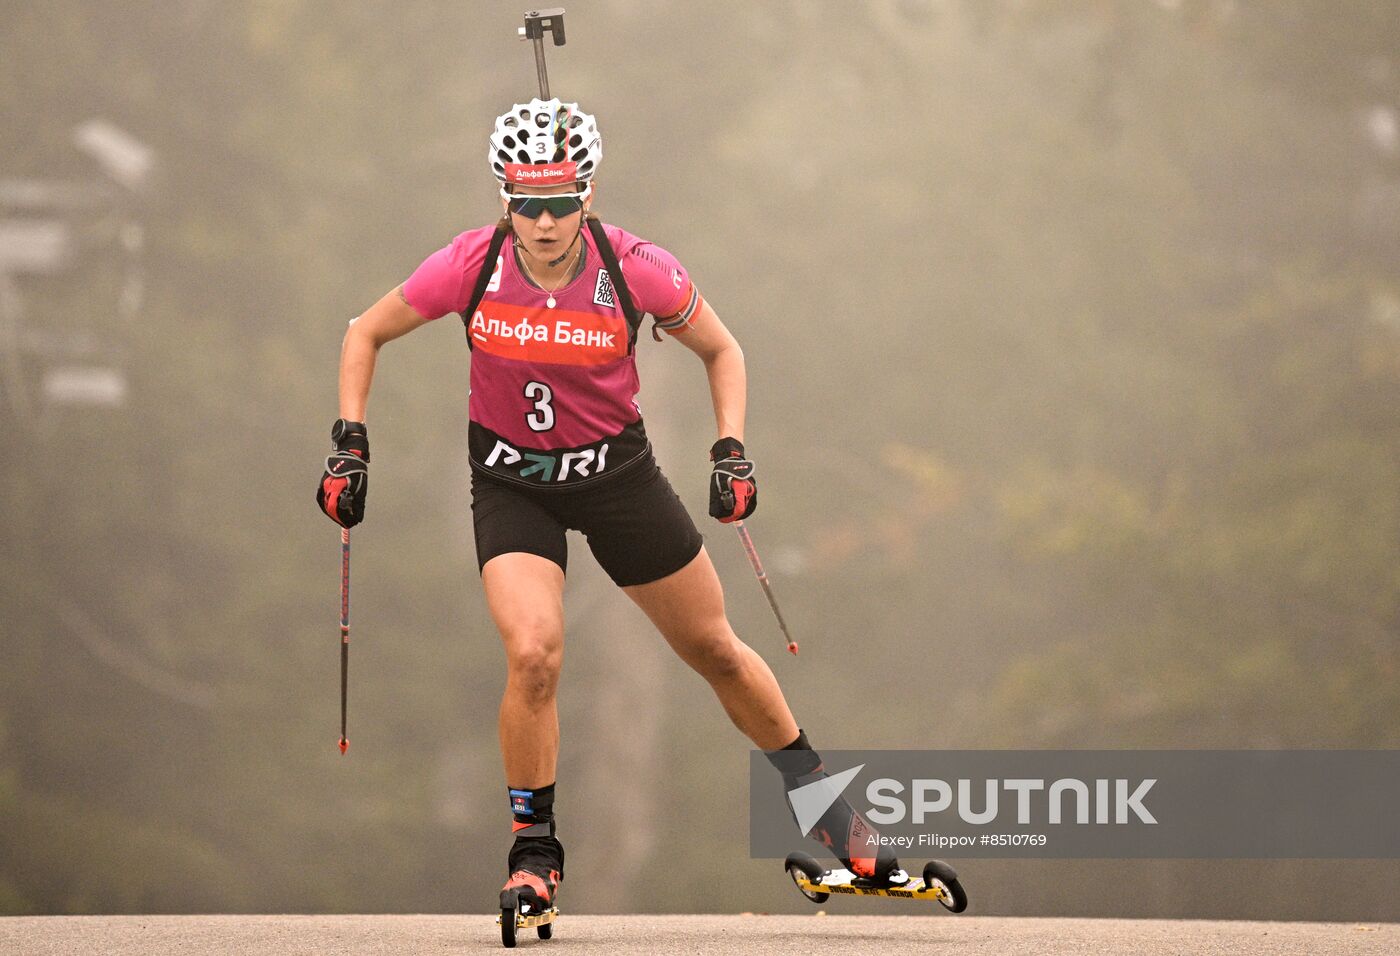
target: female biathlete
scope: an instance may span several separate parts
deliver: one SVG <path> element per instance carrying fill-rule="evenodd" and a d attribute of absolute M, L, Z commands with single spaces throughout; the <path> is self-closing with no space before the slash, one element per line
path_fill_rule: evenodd
<path fill-rule="evenodd" d="M 742 444 L 746 395 L 744 358 L 739 345 L 674 257 L 660 247 L 590 217 L 602 143 L 593 117 L 556 98 L 516 105 L 496 120 L 488 160 L 501 187 L 502 221 L 463 233 L 352 323 L 343 342 L 339 376 L 340 417 L 316 500 L 325 513 L 344 528 L 362 521 L 370 460 L 365 419 L 376 355 L 384 344 L 451 312 L 462 313 L 471 350 L 468 436 L 475 543 L 487 604 L 503 641 L 508 668 L 498 727 L 515 834 L 501 905 L 518 898 L 531 912 L 554 905 L 565 862 L 553 811 L 559 735 L 556 700 L 564 637 L 563 595 L 569 528 L 582 532 L 602 569 L 645 613 L 680 657 L 709 682 L 732 721 L 782 772 L 788 790 L 822 776 L 821 762 L 796 724 L 770 668 L 732 630 L 725 615 L 721 585 L 696 527 L 653 458 L 635 397 L 640 387 L 633 354 L 640 314 L 698 355 L 707 373 L 719 437 L 711 449 L 710 515 L 725 523 L 750 516 L 757 503 L 755 476 Z M 838 800 L 812 831 L 853 872 L 886 883 L 898 865 L 890 850 L 871 850 L 872 828 L 843 800 Z"/>

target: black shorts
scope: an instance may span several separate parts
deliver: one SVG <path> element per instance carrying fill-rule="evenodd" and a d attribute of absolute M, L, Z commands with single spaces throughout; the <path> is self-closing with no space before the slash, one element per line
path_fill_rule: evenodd
<path fill-rule="evenodd" d="M 516 551 L 539 555 L 567 569 L 566 530 L 582 531 L 596 560 L 618 587 L 650 583 L 680 570 L 698 555 L 704 541 L 684 506 L 648 451 L 642 460 L 629 465 L 614 478 L 594 486 L 574 490 L 542 491 L 511 485 L 473 471 L 471 488 L 474 531 L 479 569 L 495 556 Z"/>

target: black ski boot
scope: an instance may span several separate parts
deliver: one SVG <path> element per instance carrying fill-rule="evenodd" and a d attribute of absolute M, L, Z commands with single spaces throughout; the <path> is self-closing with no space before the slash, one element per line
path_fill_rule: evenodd
<path fill-rule="evenodd" d="M 904 873 L 892 848 L 880 845 L 879 832 L 854 809 L 841 795 L 835 799 L 806 835 L 822 843 L 860 882 L 873 887 L 887 887 L 907 882 L 908 876 Z M 820 756 L 810 747 L 804 732 L 800 731 L 797 739 L 782 750 L 765 753 L 769 760 L 783 776 L 785 791 L 789 792 L 827 777 Z M 794 812 L 789 801 L 789 813 Z"/>
<path fill-rule="evenodd" d="M 558 887 L 563 877 L 564 849 L 554 836 L 518 837 L 509 852 L 508 865 L 510 873 L 501 893 L 501 905 L 503 910 L 519 901 L 522 914 L 537 913 L 556 905 Z"/>

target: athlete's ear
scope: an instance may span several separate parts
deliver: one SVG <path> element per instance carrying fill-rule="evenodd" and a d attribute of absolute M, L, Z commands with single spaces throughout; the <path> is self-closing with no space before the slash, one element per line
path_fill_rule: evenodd
<path fill-rule="evenodd" d="M 589 212 L 590 208 L 597 195 L 599 187 L 596 181 L 590 181 L 590 196 L 584 201 L 583 210 L 585 217 Z"/>

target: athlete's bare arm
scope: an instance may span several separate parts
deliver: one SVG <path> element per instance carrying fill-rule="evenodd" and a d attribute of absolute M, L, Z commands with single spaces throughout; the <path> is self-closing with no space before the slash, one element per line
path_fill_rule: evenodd
<path fill-rule="evenodd" d="M 675 338 L 700 357 L 705 365 L 714 407 L 718 437 L 732 437 L 742 442 L 746 410 L 746 373 L 743 353 L 738 343 L 707 302 L 702 299 L 701 307 L 689 324 L 674 334 Z"/>
<path fill-rule="evenodd" d="M 414 330 L 429 321 L 409 305 L 403 293 L 403 287 L 399 286 L 384 296 L 350 324 L 343 342 L 339 376 L 340 417 L 350 421 L 365 421 L 366 408 L 378 350 L 381 346 Z"/>

